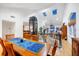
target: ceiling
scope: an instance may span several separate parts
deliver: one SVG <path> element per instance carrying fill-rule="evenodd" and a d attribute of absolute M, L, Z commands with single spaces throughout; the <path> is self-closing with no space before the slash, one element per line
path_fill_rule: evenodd
<path fill-rule="evenodd" d="M 55 4 L 51 3 L 0 3 L 0 8 L 10 9 L 15 11 L 16 10 L 20 12 L 25 15 L 29 15 L 36 12 L 43 10 L 52 6 L 53 5 Z"/>
<path fill-rule="evenodd" d="M 66 8 L 66 4 L 54 4 L 50 9 L 49 7 L 50 11 L 55 10 L 53 9 L 57 9 L 57 15 L 53 15 L 51 14 L 47 19 L 47 21 L 45 25 L 50 25 L 50 24 L 58 26 L 62 25 L 63 19 L 65 12 Z M 53 12 L 51 12 L 51 13 L 52 13 Z"/>
<path fill-rule="evenodd" d="M 59 25 L 62 23 L 63 19 L 63 18 L 65 7 L 66 4 L 61 4 L 63 3 L 59 4 L 61 3 L 0 3 L 0 10 L 1 8 L 4 9 L 14 11 L 21 13 L 23 16 L 27 16 L 32 14 L 35 13 L 36 13 L 43 10 L 48 9 L 46 8 L 50 9 L 50 11 L 55 8 L 58 9 L 58 13 L 57 16 L 54 17 L 54 16 L 49 15 L 50 17 L 44 19 L 40 19 L 40 20 L 45 22 L 44 20 L 47 19 L 46 22 L 45 24 L 48 25 L 52 24 Z M 48 10 L 48 12 L 49 12 L 49 11 Z M 38 13 L 38 15 L 39 15 L 39 14 Z M 58 20 L 57 21 L 57 19 L 58 19 Z"/>

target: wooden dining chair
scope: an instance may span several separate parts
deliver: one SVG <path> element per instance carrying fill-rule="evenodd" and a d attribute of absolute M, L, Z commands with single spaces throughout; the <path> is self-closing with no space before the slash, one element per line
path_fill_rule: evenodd
<path fill-rule="evenodd" d="M 8 42 L 4 42 L 4 45 L 8 54 L 8 56 L 15 56 L 15 53 L 14 52 L 12 43 Z"/>
<path fill-rule="evenodd" d="M 15 36 L 14 34 L 7 34 L 6 36 L 6 40 L 10 40 L 16 37 Z"/>
<path fill-rule="evenodd" d="M 7 54 L 7 52 L 2 39 L 0 37 L 0 44 L 2 48 L 2 52 L 1 56 L 6 56 Z"/>
<path fill-rule="evenodd" d="M 54 56 L 56 52 L 58 45 L 58 43 L 56 39 L 54 45 L 54 46 L 52 50 L 52 56 Z"/>
<path fill-rule="evenodd" d="M 31 39 L 34 41 L 38 41 L 38 35 L 32 35 Z"/>
<path fill-rule="evenodd" d="M 30 39 L 31 39 L 31 34 L 25 33 L 23 33 L 23 38 Z"/>

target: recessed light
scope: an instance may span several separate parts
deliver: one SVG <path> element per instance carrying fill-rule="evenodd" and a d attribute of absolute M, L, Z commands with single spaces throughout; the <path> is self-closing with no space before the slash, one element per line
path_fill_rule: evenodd
<path fill-rule="evenodd" d="M 15 16 L 10 16 L 11 18 L 15 18 Z"/>

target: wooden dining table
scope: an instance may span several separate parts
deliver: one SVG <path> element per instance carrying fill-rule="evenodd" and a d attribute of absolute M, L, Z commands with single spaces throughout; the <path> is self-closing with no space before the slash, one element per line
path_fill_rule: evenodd
<path fill-rule="evenodd" d="M 30 42 L 37 43 L 37 44 L 44 45 L 42 48 L 39 48 L 39 51 L 38 52 L 35 52 L 19 45 L 21 43 L 15 44 L 15 42 L 10 41 L 13 44 L 13 48 L 15 52 L 16 52 L 22 56 L 47 56 L 47 53 L 48 53 L 48 48 L 47 47 L 48 46 L 47 43 L 42 43 L 42 42 L 34 42 L 34 41 L 30 41 Z M 25 41 L 29 41 L 29 40 L 27 40 L 25 39 Z M 32 47 L 34 49 L 34 47 Z M 27 43 L 29 43 L 27 42 Z M 24 40 L 24 39 L 23 39 Z M 18 40 L 19 41 L 19 40 Z M 25 43 L 26 44 L 26 43 Z M 30 46 L 29 46 L 30 47 Z M 38 46 L 37 46 L 38 47 Z M 36 47 L 35 48 L 36 48 Z"/>

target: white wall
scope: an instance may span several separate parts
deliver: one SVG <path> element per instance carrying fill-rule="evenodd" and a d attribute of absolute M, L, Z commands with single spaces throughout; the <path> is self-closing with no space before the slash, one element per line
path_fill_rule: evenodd
<path fill-rule="evenodd" d="M 71 45 L 72 43 L 71 35 L 69 33 L 69 29 L 68 25 L 69 17 L 71 12 L 76 12 L 78 15 L 79 11 L 78 7 L 79 8 L 78 6 L 79 4 L 75 4 L 71 3 L 69 5 L 68 3 L 65 9 L 63 20 L 63 21 L 67 26 L 67 30 L 68 32 L 67 33 L 68 41 Z M 76 21 L 77 19 L 76 27 L 77 25 L 76 30 L 76 37 L 79 37 L 78 33 L 79 35 L 79 29 L 78 31 L 79 27 L 79 18 L 77 14 L 77 18 Z"/>
<path fill-rule="evenodd" d="M 12 10 L 3 8 L 1 9 L 0 10 L 0 37 L 2 37 L 2 29 L 3 31 L 1 24 L 3 19 L 4 20 L 12 22 L 15 22 L 15 27 L 14 32 L 16 37 L 23 37 L 23 16 L 20 14 L 21 13 L 15 10 Z M 15 18 L 11 18 L 11 16 L 15 16 Z"/>
<path fill-rule="evenodd" d="M 0 18 L 0 36 L 2 39 L 2 22 Z"/>
<path fill-rule="evenodd" d="M 77 16 L 76 25 L 76 37 L 79 38 L 79 4 L 77 4 L 75 6 L 77 11 L 77 15 L 76 13 Z"/>

